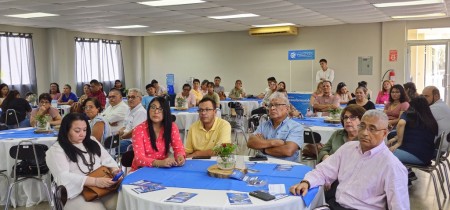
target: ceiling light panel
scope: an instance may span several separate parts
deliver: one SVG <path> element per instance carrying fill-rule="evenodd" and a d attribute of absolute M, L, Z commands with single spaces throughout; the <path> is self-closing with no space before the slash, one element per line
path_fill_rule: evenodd
<path fill-rule="evenodd" d="M 109 27 L 107 28 L 118 29 L 124 29 L 139 28 L 144 28 L 149 26 L 139 25 L 125 25 L 123 26 L 115 26 Z"/>
<path fill-rule="evenodd" d="M 45 17 L 60 16 L 57 14 L 45 13 L 37 12 L 35 13 L 27 13 L 21 14 L 5 15 L 6 16 L 18 18 L 36 18 Z"/>
<path fill-rule="evenodd" d="M 405 1 L 395 2 L 385 3 L 373 4 L 373 6 L 381 8 L 386 7 L 391 7 L 408 6 L 424 5 L 429 4 L 436 4 L 444 2 L 441 0 L 418 0 L 416 1 Z"/>
<path fill-rule="evenodd" d="M 230 15 L 218 16 L 209 16 L 209 18 L 216 19 L 226 19 L 243 18 L 256 17 L 260 16 L 255 14 L 249 13 L 245 13 L 241 14 Z"/>
<path fill-rule="evenodd" d="M 138 2 L 137 3 L 149 6 L 155 6 L 153 7 L 164 6 L 183 5 L 188 4 L 204 3 L 206 1 L 200 0 L 154 0 L 156 1 L 152 1 Z"/>

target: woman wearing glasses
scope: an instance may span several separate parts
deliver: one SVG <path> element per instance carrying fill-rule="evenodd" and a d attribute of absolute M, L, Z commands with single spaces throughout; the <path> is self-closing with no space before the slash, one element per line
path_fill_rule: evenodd
<path fill-rule="evenodd" d="M 132 170 L 147 166 L 154 167 L 167 167 L 180 166 L 184 165 L 186 156 L 183 144 L 181 140 L 178 128 L 172 120 L 169 103 L 162 97 L 156 97 L 151 101 L 148 109 L 147 110 L 147 120 L 139 125 L 134 129 L 132 138 L 133 142 L 133 148 L 135 156 L 132 163 Z M 172 158 L 169 153 L 171 146 L 174 153 Z"/>
<path fill-rule="evenodd" d="M 38 115 L 42 115 L 46 116 L 48 121 L 50 125 L 54 126 L 55 125 L 60 125 L 61 123 L 62 118 L 57 108 L 51 106 L 52 97 L 51 97 L 49 93 L 43 93 L 38 97 L 39 105 L 37 109 L 33 109 L 30 115 L 30 122 L 32 127 L 36 126 L 37 122 L 36 117 Z"/>
<path fill-rule="evenodd" d="M 100 103 L 97 99 L 98 98 L 89 98 L 84 101 L 83 106 L 84 112 L 88 117 L 90 119 L 90 123 L 89 124 L 92 131 L 92 136 L 94 136 L 98 141 L 103 143 L 103 142 L 107 137 L 111 135 L 110 130 L 110 126 L 106 119 L 100 114 L 103 110 Z"/>

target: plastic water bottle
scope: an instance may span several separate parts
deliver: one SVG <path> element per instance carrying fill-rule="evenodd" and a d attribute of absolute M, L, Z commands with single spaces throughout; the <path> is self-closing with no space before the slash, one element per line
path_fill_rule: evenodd
<path fill-rule="evenodd" d="M 307 109 L 306 116 L 309 117 L 313 116 L 313 113 L 312 113 L 310 108 L 308 107 Z"/>
<path fill-rule="evenodd" d="M 55 108 L 57 108 L 57 100 L 52 100 L 51 102 L 51 106 Z"/>

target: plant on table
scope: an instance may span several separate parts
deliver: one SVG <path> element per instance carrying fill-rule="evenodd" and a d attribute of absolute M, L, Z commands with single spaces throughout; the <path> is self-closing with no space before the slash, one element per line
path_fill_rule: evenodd
<path fill-rule="evenodd" d="M 341 115 L 342 110 L 341 108 L 337 108 L 335 109 L 331 109 L 327 111 L 329 112 L 331 117 L 334 119 L 339 119 L 340 117 L 340 113 Z"/>
<path fill-rule="evenodd" d="M 177 107 L 181 107 L 180 108 L 184 107 L 185 103 L 186 103 L 186 99 L 182 98 L 183 97 L 179 97 L 176 99 L 177 103 Z"/>
<path fill-rule="evenodd" d="M 43 129 L 47 129 L 48 117 L 48 115 L 36 115 L 35 118 L 37 122 L 36 124 L 38 128 Z"/>
<path fill-rule="evenodd" d="M 218 145 L 213 148 L 214 153 L 218 156 L 217 159 L 217 164 L 220 169 L 229 170 L 234 168 L 236 162 L 235 159 L 234 153 L 237 147 L 235 144 L 229 143 L 223 143 L 219 145 Z"/>

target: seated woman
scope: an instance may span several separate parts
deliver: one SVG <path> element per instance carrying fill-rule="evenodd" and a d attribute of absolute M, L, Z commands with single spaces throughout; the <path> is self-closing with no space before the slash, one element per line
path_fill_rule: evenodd
<path fill-rule="evenodd" d="M 109 210 L 116 209 L 117 201 L 117 192 L 112 193 L 94 201 L 87 202 L 81 194 L 84 186 L 94 186 L 100 188 L 108 188 L 112 187 L 117 183 L 108 178 L 98 178 L 86 176 L 91 172 L 102 166 L 107 166 L 114 175 L 120 171 L 116 162 L 102 146 L 96 141 L 91 139 L 91 130 L 86 119 L 83 114 L 77 113 L 70 113 L 64 117 L 60 129 L 56 143 L 52 145 L 46 153 L 46 162 L 50 171 L 58 185 L 63 185 L 67 188 L 68 199 L 64 209 L 67 210 L 91 209 L 100 210 L 108 209 Z"/>
<path fill-rule="evenodd" d="M 320 151 L 318 157 L 318 161 L 323 161 L 335 152 L 336 152 L 338 148 L 348 141 L 354 141 L 359 139 L 357 138 L 358 132 L 358 126 L 360 123 L 360 121 L 366 110 L 360 106 L 352 104 L 344 108 L 341 114 L 341 124 L 343 125 L 344 129 L 337 130 L 333 133 L 328 141 Z"/>
<path fill-rule="evenodd" d="M 409 104 L 407 101 L 407 96 L 404 90 L 403 86 L 402 86 L 398 84 L 393 86 L 390 90 L 389 103 L 385 105 L 384 111 L 387 115 L 389 119 L 389 129 L 394 129 L 397 124 L 400 118 L 401 114 L 409 108 Z"/>
<path fill-rule="evenodd" d="M 382 86 L 382 90 L 380 90 L 377 96 L 376 100 L 376 104 L 387 104 L 389 100 L 390 92 L 390 90 L 392 86 L 392 84 L 390 80 L 384 80 Z"/>
<path fill-rule="evenodd" d="M 49 93 L 52 99 L 53 100 L 57 100 L 59 99 L 61 95 L 59 87 L 59 84 L 57 83 L 50 83 L 50 88 Z"/>
<path fill-rule="evenodd" d="M 235 85 L 235 87 L 231 90 L 229 94 L 229 98 L 233 99 L 234 100 L 244 98 L 246 97 L 246 95 L 245 91 L 242 86 L 242 81 L 240 80 L 236 80 Z"/>
<path fill-rule="evenodd" d="M 126 97 L 127 93 L 127 91 L 125 87 L 123 87 L 123 85 L 121 81 L 122 80 L 115 80 L 115 83 L 113 89 L 116 89 L 120 91 L 121 92 L 121 96 L 124 97 Z"/>
<path fill-rule="evenodd" d="M 0 86 L 0 107 L 3 101 L 7 96 L 9 91 L 9 88 L 7 84 L 3 83 L 1 83 Z"/>
<path fill-rule="evenodd" d="M 18 123 L 20 128 L 25 127 L 31 127 L 29 119 L 26 118 L 27 114 L 32 111 L 30 104 L 24 99 L 20 97 L 20 93 L 16 90 L 10 90 L 6 98 L 4 100 L 1 106 L 2 112 L 1 118 L 0 122 L 7 124 L 7 125 L 10 129 L 17 128 Z M 17 123 L 15 116 L 8 116 L 8 120 L 6 123 L 6 118 L 7 110 L 11 109 L 15 110 L 17 118 Z"/>
<path fill-rule="evenodd" d="M 368 89 L 363 86 L 359 86 L 355 91 L 355 99 L 349 101 L 347 105 L 354 104 L 358 105 L 362 107 L 366 110 L 375 109 L 375 104 L 367 99 L 366 94 Z"/>
<path fill-rule="evenodd" d="M 343 82 L 339 82 L 337 86 L 336 93 L 335 95 L 340 98 L 340 104 L 347 104 L 348 102 L 348 101 L 352 100 L 352 98 L 351 94 L 348 90 L 346 84 Z"/>
<path fill-rule="evenodd" d="M 318 96 L 322 96 L 323 94 L 322 88 L 323 84 L 323 81 L 320 81 L 317 86 L 316 91 L 313 92 L 310 98 L 310 107 L 314 107 L 313 106 L 315 102 L 315 100 Z"/>
<path fill-rule="evenodd" d="M 58 100 L 58 104 L 61 105 L 71 105 L 75 102 L 78 102 L 78 97 L 72 92 L 71 91 L 71 86 L 67 84 L 65 84 L 63 88 L 63 93 Z"/>
<path fill-rule="evenodd" d="M 373 94 L 371 90 L 369 89 L 367 85 L 368 85 L 366 81 L 362 81 L 358 82 L 358 87 L 361 86 L 365 87 L 367 89 L 366 94 L 367 99 L 370 101 L 371 101 Z"/>
<path fill-rule="evenodd" d="M 106 138 L 111 135 L 110 130 L 110 126 L 106 119 L 105 120 L 101 114 L 102 110 L 103 110 L 100 103 L 97 99 L 98 98 L 89 98 L 84 101 L 83 106 L 84 111 L 87 116 L 90 120 L 89 124 L 92 131 L 92 135 L 98 141 L 103 143 Z"/>
<path fill-rule="evenodd" d="M 30 122 L 32 127 L 35 127 L 37 123 L 36 118 L 37 115 L 46 115 L 49 123 L 53 126 L 55 125 L 59 125 L 61 124 L 61 120 L 62 118 L 57 108 L 52 107 L 51 104 L 52 99 L 49 93 L 43 93 L 39 95 L 38 100 L 39 103 L 38 108 L 32 110 L 30 116 Z"/>
<path fill-rule="evenodd" d="M 417 92 L 416 85 L 412 82 L 408 82 L 404 84 L 403 85 L 403 86 L 408 97 L 408 101 L 409 101 L 418 96 L 420 95 Z"/>
<path fill-rule="evenodd" d="M 147 110 L 147 120 L 139 125 L 134 129 L 132 138 L 133 144 L 133 149 L 135 156 L 132 163 L 132 170 L 135 170 L 141 167 L 149 166 L 154 167 L 165 167 L 180 166 L 184 165 L 186 156 L 184 147 L 180 137 L 179 131 L 177 125 L 172 121 L 169 102 L 164 99 L 164 97 L 156 97 L 150 102 L 150 106 Z M 170 157 L 170 147 L 172 147 L 174 153 L 173 157 Z"/>
<path fill-rule="evenodd" d="M 432 114 L 426 99 L 422 96 L 419 96 L 411 100 L 409 109 L 402 114 L 397 126 L 397 135 L 393 138 L 388 140 L 388 145 L 391 145 L 390 148 L 394 155 L 398 157 L 401 162 L 406 163 L 424 165 L 430 164 L 435 152 L 434 140 L 436 135 L 438 135 L 438 125 Z"/>

